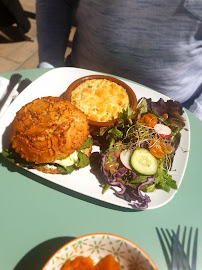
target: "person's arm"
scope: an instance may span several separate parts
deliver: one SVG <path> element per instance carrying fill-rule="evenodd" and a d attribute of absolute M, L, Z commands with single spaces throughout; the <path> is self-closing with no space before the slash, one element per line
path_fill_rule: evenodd
<path fill-rule="evenodd" d="M 78 1 L 76 0 L 36 0 L 36 13 L 37 29 L 37 33 L 39 52 L 39 67 L 42 62 L 46 62 L 55 67 L 64 66 L 64 56 L 66 49 L 71 28 L 72 18 L 72 14 L 75 7 Z"/>
<path fill-rule="evenodd" d="M 200 24 L 197 32 L 196 33 L 195 38 L 199 40 L 202 40 L 202 4 L 201 0 L 186 0 L 184 3 L 184 7 L 196 18 L 201 21 L 201 24 Z M 198 96 L 195 98 L 193 103 L 189 108 L 190 111 L 197 117 L 202 121 L 202 92 L 200 92 Z M 199 88 L 202 89 L 202 85 Z"/>

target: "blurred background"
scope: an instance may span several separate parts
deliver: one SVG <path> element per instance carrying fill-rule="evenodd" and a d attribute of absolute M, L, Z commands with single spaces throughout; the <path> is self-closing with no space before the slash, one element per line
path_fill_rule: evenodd
<path fill-rule="evenodd" d="M 37 68 L 38 62 L 38 46 L 37 41 L 36 18 L 36 0 L 0 0 L 0 66 L 0 73 L 18 70 Z M 74 27 L 73 27 L 70 35 L 69 42 L 66 54 L 68 54 L 71 50 L 71 45 L 75 29 Z"/>

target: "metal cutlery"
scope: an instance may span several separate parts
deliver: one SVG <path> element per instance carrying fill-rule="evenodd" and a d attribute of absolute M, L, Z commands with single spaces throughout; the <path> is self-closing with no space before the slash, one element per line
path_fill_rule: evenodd
<path fill-rule="evenodd" d="M 17 84 L 20 80 L 22 76 L 23 75 L 17 74 L 13 74 L 10 78 L 9 83 L 7 87 L 6 92 L 1 101 L 0 102 L 0 110 L 1 110 L 6 101 L 9 97 L 12 91 Z"/>
<path fill-rule="evenodd" d="M 32 81 L 26 78 L 26 79 L 21 80 L 22 77 L 23 76 L 17 73 L 11 76 L 8 86 L 6 90 L 6 93 L 0 102 L 0 117 L 4 114 L 7 109 L 16 97 L 29 85 Z M 18 87 L 17 85 L 18 83 Z"/>

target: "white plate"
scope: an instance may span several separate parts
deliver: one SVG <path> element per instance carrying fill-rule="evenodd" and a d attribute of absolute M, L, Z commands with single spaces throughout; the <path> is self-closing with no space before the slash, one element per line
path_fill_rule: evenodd
<path fill-rule="evenodd" d="M 75 80 L 86 75 L 101 74 L 96 72 L 77 68 L 65 67 L 67 68 L 59 68 L 51 70 L 40 77 L 27 87 L 13 102 L 0 120 L 0 152 L 9 145 L 9 127 L 14 118 L 17 111 L 24 105 L 39 97 L 50 96 L 58 96 L 63 95 L 68 86 Z M 57 184 L 80 193 L 109 203 L 127 208 L 131 208 L 126 201 L 116 197 L 111 189 L 107 191 L 103 196 L 102 193 L 102 189 L 95 175 L 90 172 L 90 165 L 69 175 L 55 175 L 47 174 L 34 170 L 30 170 L 31 172 Z M 180 144 L 175 156 L 171 174 L 176 181 L 179 188 L 182 181 L 188 160 L 190 144 L 190 129 L 189 122 L 186 112 L 183 116 L 186 120 L 186 126 L 181 132 L 181 139 Z M 138 99 L 142 97 L 150 98 L 154 101 L 158 101 L 160 97 L 167 101 L 169 98 L 151 89 L 136 83 L 133 83 L 123 79 L 121 79 L 125 82 L 133 89 Z M 154 209 L 162 206 L 169 202 L 177 192 L 177 190 L 170 189 L 172 190 L 168 193 L 162 190 L 156 190 L 152 193 L 149 194 L 151 200 L 148 209 Z"/>
<path fill-rule="evenodd" d="M 65 245 L 54 254 L 45 265 L 42 270 L 53 270 L 51 269 L 59 270 L 64 263 L 68 259 L 72 260 L 77 256 L 82 256 L 86 257 L 90 256 L 92 260 L 96 263 L 101 259 L 109 254 L 111 254 L 115 259 L 115 260 L 121 264 L 121 270 L 138 269 L 148 269 L 153 270 L 158 269 L 152 259 L 138 246 L 132 242 L 122 237 L 110 234 L 102 233 L 96 234 L 91 234 L 80 237 L 72 241 Z"/>
<path fill-rule="evenodd" d="M 9 80 L 3 77 L 0 77 L 0 102 L 2 98 L 3 100 L 3 98 L 6 93 L 6 89 L 8 85 L 9 81 Z"/>

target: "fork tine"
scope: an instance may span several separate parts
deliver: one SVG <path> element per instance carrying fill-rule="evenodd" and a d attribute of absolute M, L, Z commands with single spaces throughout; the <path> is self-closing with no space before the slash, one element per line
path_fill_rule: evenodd
<path fill-rule="evenodd" d="M 191 242 L 192 232 L 192 228 L 191 226 L 189 233 L 187 247 L 187 253 L 185 254 L 187 254 L 186 258 L 187 262 L 187 265 L 189 265 L 190 258 L 190 254 Z"/>
<path fill-rule="evenodd" d="M 167 245 L 167 240 L 163 240 L 165 239 L 163 238 L 165 234 L 164 230 L 161 227 L 160 231 L 158 228 L 156 228 L 157 234 L 159 238 L 159 239 L 162 249 L 166 262 L 168 270 L 169 269 L 171 269 L 171 261 L 169 257 L 169 254 L 173 254 L 171 252 L 171 246 L 169 252 L 168 254 L 166 243 Z"/>
<path fill-rule="evenodd" d="M 169 252 L 171 252 L 171 245 L 169 241 L 169 238 L 171 241 L 172 237 L 170 235 L 168 230 L 166 228 L 166 232 L 161 228 L 162 235 L 164 236 L 165 242 L 168 248 Z M 167 232 L 167 236 L 166 234 Z"/>
<path fill-rule="evenodd" d="M 178 240 L 177 244 L 178 244 L 177 248 L 178 246 L 178 263 L 179 269 L 183 269 L 184 268 L 183 255 L 183 245 L 180 244 L 180 229 L 179 231 Z M 186 229 L 183 231 L 186 232 Z M 184 234 L 183 232 L 183 236 L 184 238 Z"/>
<path fill-rule="evenodd" d="M 187 244 L 187 255 L 185 252 L 185 246 L 187 230 L 187 227 L 185 226 L 182 232 L 182 243 L 180 240 L 180 229 L 181 231 L 180 225 L 178 225 L 176 233 L 173 232 L 173 245 L 172 264 L 172 269 L 175 270 L 196 270 L 196 268 L 193 268 L 193 266 L 195 267 L 196 262 L 195 264 L 196 258 L 195 260 L 196 254 L 196 253 L 197 252 L 193 251 L 192 263 L 192 268 L 190 267 L 189 262 L 190 252 L 191 248 L 191 244 L 192 228 L 190 228 Z M 197 234 L 196 232 L 195 239 L 196 244 L 197 242 Z"/>
<path fill-rule="evenodd" d="M 184 252 L 185 248 L 185 241 L 186 237 L 187 227 L 185 226 L 184 228 L 182 240 L 181 251 L 182 258 L 181 256 L 183 267 L 183 269 L 187 269 L 185 270 L 189 269 L 189 267 L 186 260 L 186 256 Z"/>
<path fill-rule="evenodd" d="M 180 225 L 177 231 L 177 259 L 178 269 L 181 270 L 190 270 L 189 265 L 187 265 L 186 258 L 186 256 L 184 252 L 184 247 L 186 235 L 186 225 L 183 231 L 183 235 L 182 244 L 180 242 Z"/>
<path fill-rule="evenodd" d="M 187 227 L 185 226 L 184 228 L 182 242 L 181 249 L 182 255 L 181 259 L 182 263 L 182 269 L 187 270 L 193 270 L 190 268 L 189 259 L 190 250 L 191 238 L 191 231 L 190 231 L 188 240 L 187 249 L 187 255 L 185 252 L 185 247 L 186 237 L 187 231 Z"/>
<path fill-rule="evenodd" d="M 194 241 L 193 247 L 192 262 L 192 270 L 196 270 L 197 253 L 197 248 L 198 234 L 198 227 L 195 232 Z"/>
<path fill-rule="evenodd" d="M 180 228 L 179 224 L 177 230 L 176 235 L 174 232 L 173 239 L 173 246 L 172 261 L 172 268 L 173 270 L 177 270 L 178 268 L 178 241 Z"/>
<path fill-rule="evenodd" d="M 170 241 L 170 243 L 167 241 L 168 248 L 170 253 L 171 253 L 172 247 L 171 245 L 172 241 L 172 236 L 168 229 L 166 229 L 166 232 L 169 238 L 168 238 Z"/>
<path fill-rule="evenodd" d="M 186 232 L 187 227 L 185 226 L 183 234 L 182 243 L 182 247 L 184 251 L 185 244 Z"/>

